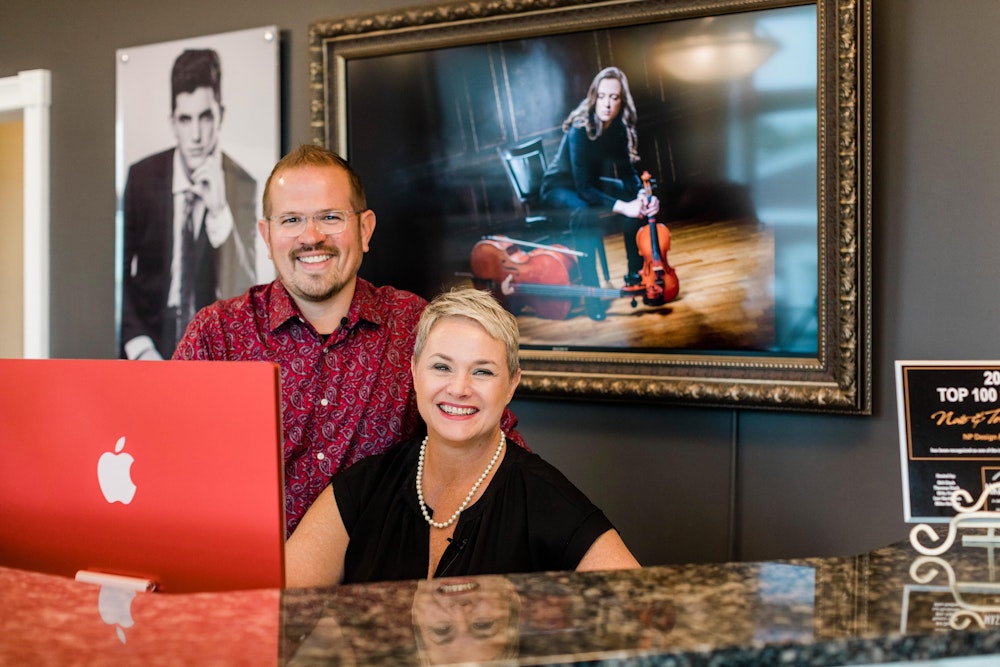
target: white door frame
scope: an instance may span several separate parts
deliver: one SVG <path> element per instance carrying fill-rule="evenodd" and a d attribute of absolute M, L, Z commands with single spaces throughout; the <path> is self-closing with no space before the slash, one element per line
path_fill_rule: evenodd
<path fill-rule="evenodd" d="M 23 205 L 23 282 L 24 286 L 23 311 L 23 357 L 28 358 L 48 358 L 50 351 L 50 202 L 50 129 L 51 75 L 48 70 L 21 71 L 15 76 L 0 78 L 0 117 L 20 111 L 23 124 L 24 157 L 23 176 L 24 182 Z"/>

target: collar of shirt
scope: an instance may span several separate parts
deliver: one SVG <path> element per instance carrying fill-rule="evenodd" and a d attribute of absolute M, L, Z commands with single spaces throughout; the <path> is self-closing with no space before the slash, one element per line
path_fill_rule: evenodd
<path fill-rule="evenodd" d="M 379 305 L 376 298 L 373 285 L 360 277 L 356 279 L 355 292 L 347 316 L 347 323 L 342 327 L 346 330 L 351 330 L 361 321 L 368 322 L 374 325 L 379 326 L 383 324 L 387 315 Z M 306 321 L 300 310 L 278 278 L 271 284 L 270 305 L 268 316 L 268 328 L 273 332 L 293 318 L 305 322 Z"/>

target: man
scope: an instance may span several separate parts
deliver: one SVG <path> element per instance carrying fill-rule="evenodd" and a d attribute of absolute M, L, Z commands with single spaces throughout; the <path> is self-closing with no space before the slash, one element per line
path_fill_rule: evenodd
<path fill-rule="evenodd" d="M 224 110 L 221 101 L 221 73 L 219 57 L 213 49 L 185 50 L 174 62 L 171 79 L 171 125 L 177 146 L 139 161 L 130 168 L 124 194 L 124 256 L 120 355 L 132 359 L 168 359 L 195 311 L 217 299 L 237 295 L 255 283 L 254 237 L 256 181 L 218 147 Z"/>
<path fill-rule="evenodd" d="M 291 532 L 334 473 L 364 457 L 416 436 L 421 424 L 415 401 L 410 367 L 417 322 L 427 302 L 419 296 L 387 286 L 377 287 L 356 276 L 376 226 L 376 214 L 368 208 L 361 180 L 345 160 L 325 149 L 306 145 L 290 152 L 276 164 L 265 184 L 263 199 L 264 218 L 257 223 L 278 277 L 272 284 L 255 286 L 239 297 L 218 302 L 198 312 L 174 353 L 174 359 L 271 361 L 280 364 L 282 389 L 287 533 Z M 508 410 L 500 424 L 514 442 L 524 444 L 519 434 L 510 431 L 517 422 Z"/>

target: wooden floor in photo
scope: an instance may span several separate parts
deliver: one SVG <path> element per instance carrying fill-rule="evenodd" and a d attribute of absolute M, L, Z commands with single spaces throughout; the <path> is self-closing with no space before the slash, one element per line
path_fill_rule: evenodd
<path fill-rule="evenodd" d="M 517 313 L 522 346 L 619 348 L 628 349 L 693 349 L 746 351 L 767 349 L 774 344 L 774 239 L 770 230 L 754 221 L 722 221 L 702 224 L 690 223 L 670 227 L 671 247 L 666 258 L 677 274 L 680 290 L 675 300 L 658 307 L 645 306 L 640 298 L 634 308 L 629 297 L 609 299 L 606 319 L 596 321 L 587 316 L 580 298 L 573 298 L 573 307 L 565 320 L 546 319 L 535 316 L 527 308 Z M 604 286 L 619 290 L 624 284 L 626 258 L 622 234 L 610 234 L 604 239 L 611 281 Z"/>

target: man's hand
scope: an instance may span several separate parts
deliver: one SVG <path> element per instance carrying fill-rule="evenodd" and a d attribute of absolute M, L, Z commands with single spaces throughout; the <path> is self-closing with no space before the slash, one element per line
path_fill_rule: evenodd
<path fill-rule="evenodd" d="M 127 358 L 133 360 L 162 360 L 162 357 L 156 349 L 151 337 L 147 335 L 140 335 L 128 341 L 124 344 L 124 350 Z"/>
<path fill-rule="evenodd" d="M 217 149 L 192 173 L 192 191 L 201 197 L 210 215 L 214 216 L 219 214 L 227 205 L 224 174 L 222 166 L 222 156 L 221 151 Z"/>
<path fill-rule="evenodd" d="M 234 221 L 226 198 L 225 177 L 222 165 L 222 155 L 221 150 L 217 149 L 192 174 L 192 191 L 201 197 L 207 210 L 205 218 L 205 229 L 212 247 L 219 248 L 229 237 L 234 227 Z"/>

